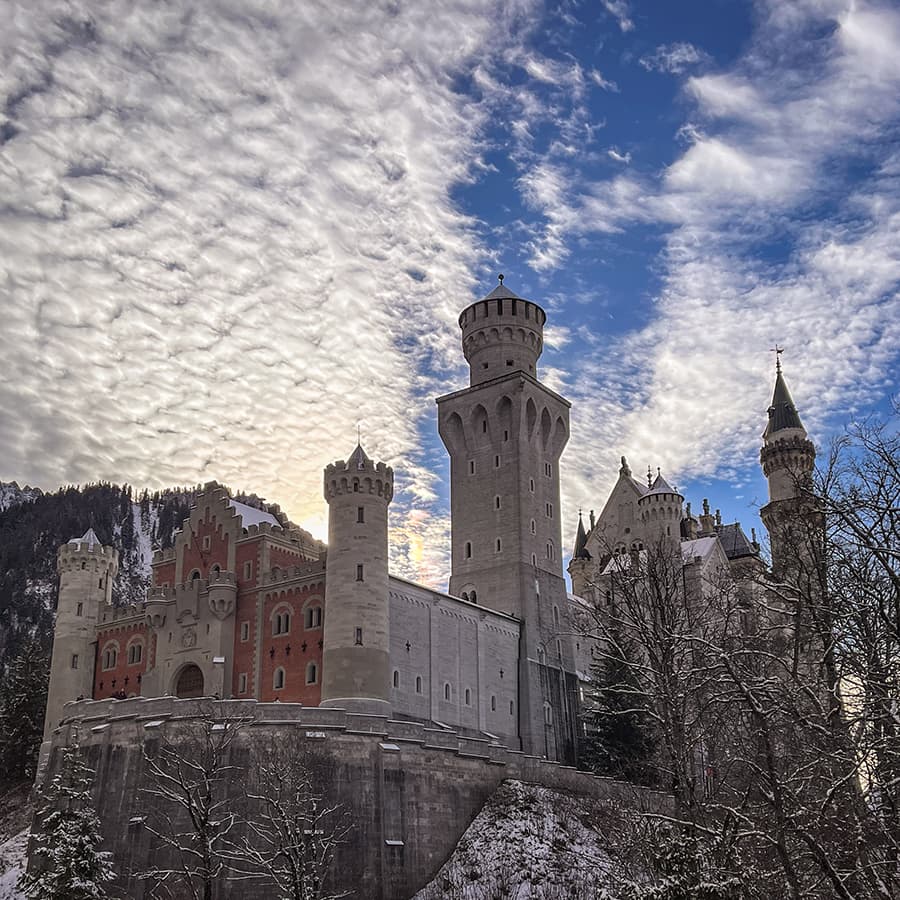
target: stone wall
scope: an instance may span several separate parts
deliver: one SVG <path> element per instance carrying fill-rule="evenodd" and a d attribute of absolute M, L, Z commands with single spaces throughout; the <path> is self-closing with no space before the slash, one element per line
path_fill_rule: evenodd
<path fill-rule="evenodd" d="M 230 761 L 237 766 L 252 765 L 253 751 L 291 739 L 328 760 L 331 793 L 348 811 L 354 826 L 348 842 L 339 848 L 333 871 L 334 888 L 354 891 L 354 897 L 396 899 L 410 897 L 436 874 L 473 818 L 503 779 L 514 778 L 630 806 L 660 807 L 666 800 L 658 795 L 509 750 L 496 743 L 383 717 L 349 714 L 342 709 L 304 707 L 299 704 L 228 701 L 136 698 L 122 701 L 85 701 L 66 705 L 64 725 L 56 729 L 38 781 L 51 777 L 58 765 L 61 748 L 76 736 L 96 774 L 95 793 L 107 848 L 113 852 L 120 889 L 133 900 L 149 897 L 150 881 L 135 875 L 151 866 L 166 865 L 144 823 L 158 800 L 147 794 L 148 777 L 143 750 L 164 738 L 172 744 L 188 747 L 198 725 L 209 720 L 240 722 Z M 219 899 L 271 897 L 271 888 L 261 882 L 236 881 L 220 885 Z M 236 810 L 245 801 L 246 785 L 238 778 L 229 786 Z"/>

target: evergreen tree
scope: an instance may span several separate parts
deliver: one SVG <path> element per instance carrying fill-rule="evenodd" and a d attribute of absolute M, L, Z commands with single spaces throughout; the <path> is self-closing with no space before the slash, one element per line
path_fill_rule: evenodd
<path fill-rule="evenodd" d="M 31 900 L 100 900 L 108 895 L 104 885 L 114 877 L 110 853 L 98 850 L 102 840 L 99 822 L 90 793 L 93 773 L 83 760 L 76 740 L 64 749 L 59 773 L 53 777 L 48 787 L 40 792 L 41 806 L 37 816 L 30 862 L 31 871 L 24 873 L 19 882 L 19 889 Z"/>
<path fill-rule="evenodd" d="M 0 774 L 0 778 L 12 783 L 33 780 L 43 731 L 49 674 L 49 659 L 37 641 L 31 638 L 24 645 L 18 656 L 10 663 L 6 674 L 0 683 Z"/>
<path fill-rule="evenodd" d="M 650 763 L 656 744 L 652 719 L 648 707 L 648 699 L 637 678 L 637 648 L 617 628 L 611 628 L 609 640 L 597 651 L 598 655 L 591 667 L 591 688 L 587 693 L 583 718 L 585 727 L 580 754 L 581 763 L 592 772 L 642 784 L 654 784 L 653 769 Z"/>

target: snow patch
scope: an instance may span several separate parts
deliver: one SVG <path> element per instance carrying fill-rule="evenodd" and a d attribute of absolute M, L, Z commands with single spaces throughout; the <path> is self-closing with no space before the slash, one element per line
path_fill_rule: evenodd
<path fill-rule="evenodd" d="M 27 860 L 26 856 L 29 833 L 29 829 L 27 828 L 0 844 L 0 900 L 25 900 L 25 896 L 17 890 L 16 885 L 19 878 L 25 869 Z"/>

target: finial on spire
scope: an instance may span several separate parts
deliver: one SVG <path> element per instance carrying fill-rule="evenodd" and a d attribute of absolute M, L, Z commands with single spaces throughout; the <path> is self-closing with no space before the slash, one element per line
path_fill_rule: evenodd
<path fill-rule="evenodd" d="M 648 488 L 652 487 L 652 470 L 650 465 L 648 463 L 647 474 L 647 482 Z"/>
<path fill-rule="evenodd" d="M 774 347 L 770 348 L 770 352 L 774 352 L 776 355 L 776 372 L 780 374 L 781 372 L 781 355 L 784 351 L 784 348 L 778 346 L 777 341 Z"/>
<path fill-rule="evenodd" d="M 630 468 L 628 465 L 626 457 L 622 454 L 621 461 L 620 476 L 630 477 L 632 473 Z"/>
<path fill-rule="evenodd" d="M 702 507 L 704 516 L 708 516 L 710 513 L 710 508 L 708 499 L 704 497 Z"/>
<path fill-rule="evenodd" d="M 357 424 L 358 441 L 358 445 L 362 446 L 361 445 L 361 427 L 359 421 Z"/>
<path fill-rule="evenodd" d="M 498 273 L 498 280 L 500 285 L 502 285 L 504 280 L 504 276 L 501 272 L 499 275 Z"/>

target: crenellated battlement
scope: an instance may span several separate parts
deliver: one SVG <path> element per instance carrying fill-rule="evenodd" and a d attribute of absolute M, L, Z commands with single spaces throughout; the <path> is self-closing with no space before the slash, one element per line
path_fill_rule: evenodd
<path fill-rule="evenodd" d="M 157 564 L 167 562 L 174 562 L 176 558 L 176 553 L 174 547 L 153 551 L 152 562 L 153 564 Z"/>
<path fill-rule="evenodd" d="M 59 573 L 89 569 L 93 571 L 111 571 L 114 576 L 118 568 L 119 553 L 115 548 L 104 546 L 98 542 L 92 542 L 76 539 L 61 546 L 58 551 L 57 562 L 57 568 Z"/>
<path fill-rule="evenodd" d="M 346 494 L 359 494 L 378 497 L 389 503 L 393 496 L 393 469 L 382 462 L 372 462 L 358 447 L 358 452 L 354 454 L 350 461 L 339 460 L 325 467 L 324 474 L 324 495 L 326 500 Z"/>

